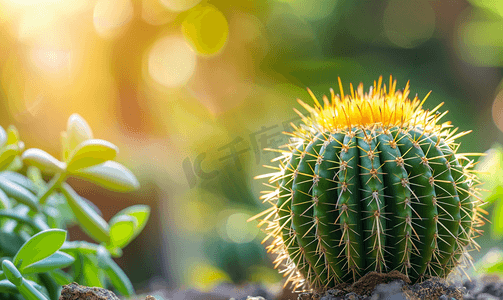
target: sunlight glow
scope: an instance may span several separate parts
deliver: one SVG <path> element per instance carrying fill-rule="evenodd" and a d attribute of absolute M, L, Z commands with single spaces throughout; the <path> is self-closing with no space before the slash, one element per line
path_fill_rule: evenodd
<path fill-rule="evenodd" d="M 151 77 L 157 82 L 167 87 L 178 87 L 184 85 L 192 76 L 195 70 L 196 64 L 196 54 L 190 47 L 182 36 L 174 35 L 162 38 L 155 43 L 148 55 L 148 71 Z"/>
<path fill-rule="evenodd" d="M 188 10 L 197 5 L 202 0 L 159 0 L 166 8 L 172 11 L 179 12 Z"/>
<path fill-rule="evenodd" d="M 44 49 L 40 48 L 38 49 L 33 49 L 31 52 L 31 59 L 34 65 L 41 70 L 52 73 L 64 70 L 69 70 L 70 67 L 71 55 L 70 51 L 59 50 L 49 49 Z"/>
<path fill-rule="evenodd" d="M 238 244 L 251 242 L 255 238 L 258 233 L 258 228 L 254 226 L 250 226 L 251 223 L 246 222 L 252 215 L 244 213 L 235 213 L 230 215 L 227 219 L 225 223 L 225 233 L 227 238 L 231 241 Z"/>
<path fill-rule="evenodd" d="M 133 17 L 133 6 L 131 0 L 99 0 L 94 7 L 93 18 L 93 22 L 97 33 L 102 37 L 107 38 L 116 37 L 124 27 Z"/>

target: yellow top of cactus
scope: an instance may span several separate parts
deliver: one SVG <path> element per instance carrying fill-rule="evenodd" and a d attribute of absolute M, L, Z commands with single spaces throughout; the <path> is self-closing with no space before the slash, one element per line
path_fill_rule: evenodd
<path fill-rule="evenodd" d="M 416 95 L 412 100 L 408 98 L 409 94 L 409 81 L 403 90 L 396 90 L 396 79 L 394 82 L 391 76 L 389 86 L 382 85 L 382 75 L 376 83 L 376 80 L 368 93 L 364 93 L 362 82 L 355 91 L 350 84 L 350 95 L 345 95 L 339 77 L 340 95 L 336 95 L 331 88 L 331 101 L 325 96 L 323 96 L 324 108 L 308 88 L 308 91 L 315 103 L 313 108 L 298 98 L 298 102 L 311 114 L 311 117 L 305 117 L 300 111 L 295 110 L 303 119 L 305 123 L 309 125 L 318 124 L 322 130 L 339 130 L 350 129 L 355 126 L 362 127 L 366 127 L 374 124 L 378 124 L 384 127 L 389 127 L 399 125 L 400 127 L 419 126 L 429 130 L 440 129 L 449 126 L 450 122 L 447 122 L 441 125 L 437 125 L 437 121 L 448 112 L 447 111 L 442 114 L 435 113 L 444 103 L 440 104 L 432 110 L 423 110 L 422 105 L 431 92 L 427 94 L 422 101 Z"/>

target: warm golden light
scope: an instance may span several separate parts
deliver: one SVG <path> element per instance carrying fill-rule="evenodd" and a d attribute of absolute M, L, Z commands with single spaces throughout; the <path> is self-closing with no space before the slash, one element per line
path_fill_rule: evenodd
<path fill-rule="evenodd" d="M 159 0 L 167 9 L 178 12 L 185 11 L 197 5 L 202 0 Z"/>
<path fill-rule="evenodd" d="M 149 24 L 154 26 L 161 25 L 174 21 L 178 14 L 177 12 L 171 11 L 161 4 L 161 2 L 157 0 L 142 0 L 142 7 L 141 16 L 142 20 Z"/>
<path fill-rule="evenodd" d="M 101 37 L 108 38 L 113 37 L 119 34 L 121 29 L 133 18 L 133 6 L 131 0 L 99 0 L 94 7 L 93 16 L 93 21 L 96 31 Z"/>
<path fill-rule="evenodd" d="M 70 51 L 61 50 L 49 49 L 38 48 L 31 51 L 31 59 L 34 65 L 44 72 L 51 73 L 56 73 L 62 71 L 69 71 L 70 67 L 71 57 Z"/>
<path fill-rule="evenodd" d="M 176 87 L 184 85 L 190 78 L 194 72 L 196 65 L 196 55 L 185 41 L 183 37 L 176 35 L 175 35 L 162 38 L 155 43 L 148 55 L 148 71 L 151 77 L 157 82 L 167 87 Z"/>

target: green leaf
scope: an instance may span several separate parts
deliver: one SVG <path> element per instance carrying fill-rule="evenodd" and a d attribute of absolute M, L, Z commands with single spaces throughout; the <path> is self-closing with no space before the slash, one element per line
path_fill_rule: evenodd
<path fill-rule="evenodd" d="M 97 251 L 98 244 L 95 244 L 83 241 L 66 241 L 60 249 L 60 251 L 69 252 L 72 254 L 78 253 L 83 254 L 95 254 Z"/>
<path fill-rule="evenodd" d="M 52 174 L 60 173 L 64 172 L 66 168 L 66 164 L 58 160 L 54 157 L 48 153 L 40 149 L 32 148 L 27 150 L 23 153 L 21 157 L 24 163 L 28 165 L 34 166 L 41 170 L 41 171 L 45 173 Z"/>
<path fill-rule="evenodd" d="M 0 292 L 3 293 L 17 294 L 18 292 L 16 286 L 7 279 L 2 279 L 4 280 L 0 280 Z"/>
<path fill-rule="evenodd" d="M 5 171 L 0 173 L 0 176 L 2 176 L 15 183 L 25 188 L 34 194 L 36 194 L 38 191 L 37 187 L 34 184 L 29 178 L 19 173 L 11 171 Z M 34 168 L 35 167 L 28 167 L 28 172 L 27 170 L 28 173 L 30 169 Z"/>
<path fill-rule="evenodd" d="M 47 183 L 43 180 L 43 179 L 41 171 L 37 168 L 33 166 L 28 166 L 26 174 L 27 178 L 31 181 L 37 193 L 46 190 Z"/>
<path fill-rule="evenodd" d="M 103 246 L 99 246 L 97 253 L 97 257 L 100 263 L 100 266 L 103 268 L 113 285 L 122 295 L 127 296 L 134 295 L 135 292 L 132 284 L 127 276 L 119 266 L 113 261 L 108 252 Z"/>
<path fill-rule="evenodd" d="M 44 220 L 40 220 L 37 218 L 38 219 L 27 217 L 22 215 L 18 212 L 13 209 L 2 209 L 4 210 L 0 210 L 0 216 L 15 220 L 18 222 L 23 223 L 30 226 L 32 229 L 38 232 L 47 229 L 47 224 L 39 223 Z"/>
<path fill-rule="evenodd" d="M 81 228 L 91 237 L 96 241 L 100 242 L 109 243 L 109 227 L 106 221 L 97 214 L 91 207 L 87 205 L 73 189 L 67 184 L 63 182 L 61 189 L 67 200 L 67 202 L 75 216 Z"/>
<path fill-rule="evenodd" d="M 24 298 L 26 300 L 48 300 L 34 285 L 32 282 L 22 278 L 22 282 L 20 286 L 18 286 L 18 289 L 21 294 Z"/>
<path fill-rule="evenodd" d="M 116 215 L 111 219 L 109 223 L 110 227 L 110 245 L 113 247 L 117 247 L 122 248 L 130 242 L 133 238 L 134 233 L 137 226 L 138 221 L 134 217 L 126 215 Z"/>
<path fill-rule="evenodd" d="M 66 146 L 69 154 L 78 146 L 78 145 L 87 140 L 93 138 L 93 135 L 91 129 L 87 123 L 80 115 L 75 113 L 70 116 L 68 120 L 65 141 L 66 139 Z"/>
<path fill-rule="evenodd" d="M 60 251 L 56 251 L 55 253 L 48 257 L 42 260 L 32 264 L 28 266 L 22 270 L 22 274 L 26 274 L 41 273 L 46 272 L 51 270 L 64 268 L 70 265 L 75 261 L 74 257 L 70 255 Z"/>
<path fill-rule="evenodd" d="M 39 292 L 45 289 L 43 287 L 34 281 L 23 278 L 22 279 L 21 287 L 17 287 L 7 279 L 0 280 L 0 293 L 6 293 L 18 295 L 21 292 L 26 299 L 46 300 L 48 299 Z M 23 285 L 27 286 L 31 286 L 34 295 L 35 293 L 37 298 L 32 298 L 31 292 L 27 297 L 26 295 L 26 291 L 20 292 L 21 290 L 26 289 Z"/>
<path fill-rule="evenodd" d="M 21 159 L 19 155 L 17 156 L 16 156 L 12 162 L 5 170 L 10 171 L 18 172 L 19 171 L 23 168 L 23 164 Z"/>
<path fill-rule="evenodd" d="M 11 204 L 9 199 L 8 197 L 3 190 L 0 189 L 0 210 L 3 210 L 11 208 Z"/>
<path fill-rule="evenodd" d="M 56 281 L 48 272 L 43 272 L 45 273 L 39 273 L 37 276 L 39 281 L 44 287 L 49 299 L 58 300 L 61 294 L 62 288 Z"/>
<path fill-rule="evenodd" d="M 20 236 L 11 231 L 12 232 L 4 231 L 4 229 L 0 230 L 0 248 L 1 248 L 4 255 L 13 256 L 14 256 L 22 245 L 23 245 L 24 241 Z"/>
<path fill-rule="evenodd" d="M 105 162 L 109 160 L 113 160 L 116 156 L 118 152 L 118 148 L 113 144 L 107 141 L 98 139 L 90 139 L 83 142 L 75 148 L 69 160 L 67 170 L 71 172 L 81 169 L 86 168 L 100 164 Z"/>
<path fill-rule="evenodd" d="M 500 240 L 503 236 L 503 201 L 500 200 L 503 198 L 503 187 L 497 186 L 495 193 L 490 197 L 494 197 L 499 200 L 493 203 L 494 207 L 492 210 L 493 213 L 492 216 L 491 236 L 492 239 Z"/>
<path fill-rule="evenodd" d="M 19 202 L 29 207 L 39 213 L 40 208 L 37 197 L 23 187 L 9 180 L 4 177 L 0 177 L 0 187 L 8 196 L 13 198 Z"/>
<path fill-rule="evenodd" d="M 122 249 L 118 247 L 114 247 L 110 245 L 106 245 L 106 248 L 110 253 L 112 257 L 121 257 L 123 254 Z"/>
<path fill-rule="evenodd" d="M 20 142 L 19 133 L 16 127 L 12 125 L 10 125 L 7 130 L 7 145 L 16 145 Z"/>
<path fill-rule="evenodd" d="M 0 148 L 4 146 L 7 141 L 7 134 L 3 127 L 1 125 L 0 128 Z"/>
<path fill-rule="evenodd" d="M 129 244 L 129 242 L 133 240 L 144 228 L 148 220 L 150 213 L 150 207 L 146 205 L 135 205 L 126 208 L 120 211 L 112 218 L 110 222 L 110 227 L 113 219 L 117 217 L 122 216 L 130 216 L 136 219 L 135 226 L 134 226 L 132 235 L 130 236 L 125 244 L 113 244 L 112 246 L 123 248 Z"/>
<path fill-rule="evenodd" d="M 89 255 L 82 255 L 83 273 L 85 284 L 87 286 L 99 287 L 104 288 L 103 284 L 100 279 L 98 265 L 97 267 L 97 262 L 93 261 L 95 259 L 91 256 Z"/>
<path fill-rule="evenodd" d="M 23 244 L 15 256 L 13 262 L 21 272 L 26 267 L 34 263 L 44 259 L 55 253 L 63 244 L 66 238 L 66 231 L 59 229 L 47 229 L 49 230 L 42 231 L 34 235 L 27 241 Z"/>
<path fill-rule="evenodd" d="M 62 285 L 66 285 L 72 282 L 73 281 L 73 277 L 66 273 L 58 269 L 47 272 L 55 280 L 57 284 Z"/>
<path fill-rule="evenodd" d="M 8 280 L 18 287 L 21 285 L 23 277 L 19 271 L 11 261 L 7 260 L 3 260 L 2 263 L 2 269 Z"/>
<path fill-rule="evenodd" d="M 7 147 L 3 148 L 1 153 L 0 154 L 0 171 L 6 169 L 13 162 L 16 157 L 20 152 L 19 147 L 16 145 L 8 145 Z"/>
<path fill-rule="evenodd" d="M 76 176 L 88 180 L 111 190 L 123 192 L 131 191 L 139 188 L 139 183 L 135 176 L 124 166 L 114 161 L 107 161 L 103 163 L 92 167 L 79 170 L 72 174 Z"/>

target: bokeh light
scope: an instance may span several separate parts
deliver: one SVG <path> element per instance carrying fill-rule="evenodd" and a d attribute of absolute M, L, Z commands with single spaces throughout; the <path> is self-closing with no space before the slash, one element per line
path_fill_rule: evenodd
<path fill-rule="evenodd" d="M 46 73 L 52 74 L 70 70 L 71 57 L 71 53 L 70 51 L 51 49 L 36 48 L 31 50 L 31 59 L 33 64 L 38 68 Z"/>
<path fill-rule="evenodd" d="M 219 283 L 231 281 L 226 273 L 220 269 L 216 267 L 205 261 L 195 259 L 188 267 L 188 274 L 189 274 L 187 282 L 191 282 L 195 283 L 195 287 L 206 292 Z"/>
<path fill-rule="evenodd" d="M 334 10 L 337 6 L 338 0 L 321 0 L 317 1 L 303 0 L 279 0 L 280 2 L 284 2 L 289 4 L 298 16 L 312 21 L 319 20 L 329 17 L 333 14 Z"/>
<path fill-rule="evenodd" d="M 435 29 L 435 13 L 427 1 L 412 0 L 408 1 L 393 0 L 388 2 L 383 18 L 383 22 L 384 32 L 388 40 L 393 44 L 402 48 L 414 48 L 425 42 L 432 37 Z"/>
<path fill-rule="evenodd" d="M 174 21 L 178 14 L 179 13 L 175 12 L 166 9 L 159 0 L 142 0 L 142 6 L 141 16 L 142 20 L 151 25 L 157 26 L 165 24 Z"/>
<path fill-rule="evenodd" d="M 222 49 L 226 43 L 229 32 L 228 22 L 223 14 L 213 6 L 206 5 L 193 10 L 192 10 L 182 23 L 183 34 L 197 52 L 203 55 L 210 55 L 215 54 L 222 50 Z"/>
<path fill-rule="evenodd" d="M 166 8 L 172 11 L 179 12 L 188 10 L 192 8 L 198 4 L 202 0 L 159 0 Z"/>
<path fill-rule="evenodd" d="M 183 85 L 190 79 L 194 72 L 196 67 L 197 58 L 195 53 L 187 43 L 183 37 L 179 35 L 171 35 L 162 38 L 155 42 L 155 43 L 148 53 L 148 71 L 151 77 L 158 83 L 167 87 L 178 87 Z"/>
<path fill-rule="evenodd" d="M 223 239 L 233 243 L 241 244 L 251 242 L 257 235 L 260 229 L 245 221 L 254 215 L 248 213 L 238 212 L 235 210 L 227 210 L 220 213 L 218 219 L 221 220 L 220 225 L 219 231 L 220 235 Z"/>
<path fill-rule="evenodd" d="M 98 0 L 95 5 L 93 15 L 93 21 L 96 31 L 101 37 L 108 38 L 117 36 L 132 18 L 134 12 L 131 0 Z"/>

